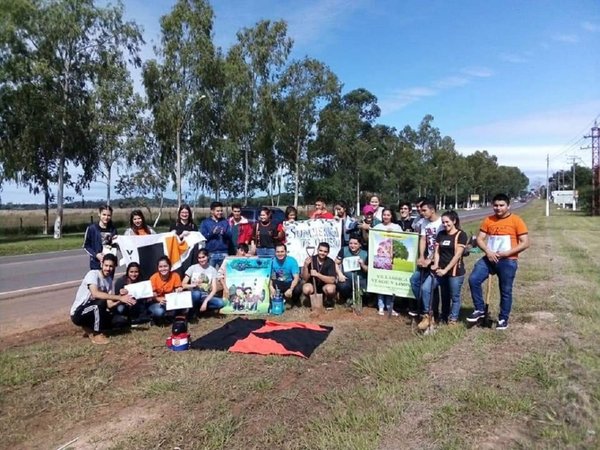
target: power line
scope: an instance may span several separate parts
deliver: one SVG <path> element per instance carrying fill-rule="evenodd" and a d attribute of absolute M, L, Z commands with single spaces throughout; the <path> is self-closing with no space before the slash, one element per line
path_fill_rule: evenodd
<path fill-rule="evenodd" d="M 572 139 L 565 144 L 566 149 L 554 155 L 550 156 L 550 159 L 553 160 L 565 154 L 576 147 L 586 139 L 582 134 L 587 132 L 592 126 L 600 117 L 600 112 L 597 116 L 587 123 L 587 125 Z"/>

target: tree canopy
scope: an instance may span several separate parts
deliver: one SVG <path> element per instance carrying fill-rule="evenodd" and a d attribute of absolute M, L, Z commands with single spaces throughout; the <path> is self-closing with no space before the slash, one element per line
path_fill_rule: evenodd
<path fill-rule="evenodd" d="M 516 167 L 504 166 L 484 148 L 466 157 L 458 152 L 454 140 L 435 127 L 433 114 L 424 116 L 416 128 L 407 125 L 400 130 L 381 122 L 377 97 L 365 87 L 343 90 L 343 81 L 322 61 L 312 58 L 291 59 L 293 44 L 284 21 L 263 20 L 238 32 L 232 46 L 225 50 L 214 43 L 213 30 L 214 13 L 208 0 L 178 0 L 170 11 L 160 19 L 161 36 L 152 59 L 142 62 L 138 56 L 142 39 L 139 25 L 123 20 L 123 5 L 100 7 L 92 0 L 5 0 L 0 15 L 0 181 L 11 180 L 45 195 L 46 205 L 57 200 L 61 222 L 64 183 L 81 190 L 93 179 L 107 180 L 109 202 L 113 168 L 117 166 L 117 192 L 123 195 L 152 195 L 161 200 L 175 185 L 179 203 L 185 190 L 210 192 L 215 199 L 237 197 L 246 202 L 256 193 L 265 191 L 276 205 L 284 192 L 293 194 L 294 204 L 321 196 L 358 205 L 373 193 L 379 194 L 385 204 L 392 205 L 421 196 L 433 197 L 441 206 L 467 204 L 473 193 L 486 200 L 499 191 L 515 196 L 528 187 L 527 177 Z M 144 96 L 134 93 L 130 69 L 142 65 Z"/>

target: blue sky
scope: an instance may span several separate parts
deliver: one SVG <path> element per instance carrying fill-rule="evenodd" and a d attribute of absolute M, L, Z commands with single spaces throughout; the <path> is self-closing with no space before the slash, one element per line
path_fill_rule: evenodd
<path fill-rule="evenodd" d="M 226 49 L 234 42 L 236 31 L 243 27 L 250 27 L 260 19 L 287 20 L 289 36 L 294 40 L 292 58 L 313 57 L 327 64 L 344 84 L 344 92 L 363 86 L 377 96 L 382 112 L 379 122 L 401 129 L 406 125 L 416 127 L 426 114 L 434 115 L 434 125 L 456 141 L 456 149 L 465 155 L 483 149 L 497 156 L 500 164 L 520 167 L 534 184 L 543 180 L 546 169 L 546 155 L 550 154 L 550 171 L 569 167 L 568 157 L 581 157 L 580 164 L 591 165 L 591 151 L 579 148 L 590 144 L 581 137 L 588 134 L 595 118 L 600 118 L 600 2 L 596 0 L 499 1 L 347 0 L 218 0 L 212 4 L 215 14 L 214 34 L 216 44 Z M 165 0 L 130 0 L 124 2 L 127 16 L 142 25 L 147 45 L 141 56 L 145 59 L 153 57 L 152 44 L 159 40 L 159 17 L 170 10 L 174 2 Z M 5 184 L 1 201 L 43 201 L 30 195 L 25 189 Z M 96 182 L 85 198 L 102 198 L 106 187 Z"/>

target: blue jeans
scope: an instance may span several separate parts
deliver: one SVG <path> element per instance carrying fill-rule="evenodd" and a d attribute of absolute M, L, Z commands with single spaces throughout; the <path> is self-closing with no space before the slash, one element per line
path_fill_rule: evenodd
<path fill-rule="evenodd" d="M 469 284 L 475 310 L 484 311 L 484 302 L 482 285 L 489 275 L 497 275 L 499 280 L 500 300 L 500 307 L 499 320 L 508 320 L 512 306 L 512 294 L 513 284 L 518 267 L 518 263 L 516 259 L 501 259 L 495 264 L 489 261 L 486 256 L 477 261 L 469 278 Z"/>
<path fill-rule="evenodd" d="M 432 291 L 436 289 L 437 285 L 432 287 L 434 277 L 428 268 L 423 270 L 419 269 L 413 273 L 410 279 L 410 284 L 416 299 L 417 299 L 417 305 L 422 308 L 422 312 L 427 313 L 430 309 L 430 304 L 432 296 Z M 434 301 L 434 310 L 438 308 Z"/>
<path fill-rule="evenodd" d="M 346 281 L 342 282 L 338 281 L 336 284 L 337 290 L 341 298 L 346 300 L 352 298 L 353 294 L 353 289 L 352 272 L 343 274 L 346 276 Z M 360 288 L 364 291 L 366 291 L 367 285 L 367 280 L 366 276 L 362 272 L 360 277 L 359 275 L 359 282 Z"/>
<path fill-rule="evenodd" d="M 162 318 L 166 315 L 166 310 L 165 305 L 162 305 L 157 302 L 153 302 L 149 304 L 148 304 L 147 308 L 153 318 Z"/>
<path fill-rule="evenodd" d="M 192 292 L 192 303 L 193 305 L 192 309 L 197 312 L 198 312 L 204 300 L 208 296 L 208 292 L 198 289 L 194 289 Z M 224 307 L 225 303 L 223 299 L 217 297 L 213 297 L 208 301 L 207 306 L 207 310 L 218 310 Z"/>
<path fill-rule="evenodd" d="M 259 247 L 256 250 L 256 256 L 261 257 L 271 257 L 271 258 L 275 257 L 275 248 Z"/>
<path fill-rule="evenodd" d="M 216 268 L 217 269 L 219 269 L 222 264 L 224 260 L 228 255 L 228 253 L 226 252 L 211 252 L 209 255 L 209 265 Z"/>
<path fill-rule="evenodd" d="M 378 305 L 378 309 L 383 311 L 384 307 L 388 311 L 392 310 L 393 308 L 394 303 L 394 299 L 393 295 L 388 295 L 378 294 L 377 297 Z"/>
<path fill-rule="evenodd" d="M 441 289 L 441 297 L 442 307 L 441 318 L 444 322 L 446 320 L 457 321 L 459 317 L 461 305 L 461 291 L 465 275 L 452 277 L 451 276 L 437 277 L 433 277 L 433 290 L 439 285 Z"/>

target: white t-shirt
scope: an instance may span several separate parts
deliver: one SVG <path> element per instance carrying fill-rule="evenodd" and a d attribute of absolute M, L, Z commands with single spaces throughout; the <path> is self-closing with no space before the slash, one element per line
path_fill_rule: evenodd
<path fill-rule="evenodd" d="M 194 264 L 187 269 L 185 273 L 190 279 L 189 283 L 192 284 L 198 283 L 198 288 L 207 292 L 210 292 L 212 289 L 212 281 L 218 277 L 218 272 L 214 267 L 210 266 L 206 268 L 202 268 L 199 264 Z"/>
<path fill-rule="evenodd" d="M 403 231 L 400 225 L 393 223 L 388 224 L 390 225 L 386 225 L 382 223 L 380 223 L 373 227 L 374 230 L 378 230 L 393 231 L 401 232 Z"/>
<path fill-rule="evenodd" d="M 71 308 L 70 313 L 72 315 L 74 314 L 78 307 L 88 302 L 92 299 L 92 295 L 89 286 L 93 284 L 102 292 L 108 293 L 112 293 L 112 286 L 113 282 L 112 277 L 105 278 L 102 274 L 102 270 L 90 270 L 85 276 L 80 285 L 76 294 L 76 296 Z"/>
<path fill-rule="evenodd" d="M 439 232 L 444 229 L 440 216 L 434 221 L 432 221 L 425 219 L 422 226 L 420 233 L 421 236 L 425 236 L 427 240 L 426 257 L 432 258 L 434 251 L 436 242 L 436 238 Z"/>

